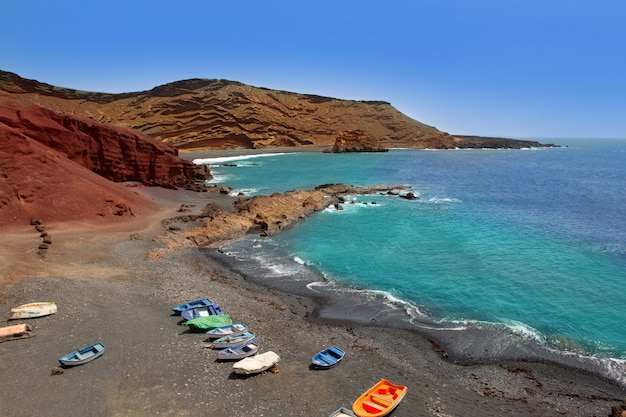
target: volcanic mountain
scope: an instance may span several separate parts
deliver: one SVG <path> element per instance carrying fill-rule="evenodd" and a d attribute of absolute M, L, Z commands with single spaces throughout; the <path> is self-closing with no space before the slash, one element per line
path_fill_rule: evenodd
<path fill-rule="evenodd" d="M 146 91 L 116 94 L 89 92 L 57 87 L 33 80 L 24 79 L 13 73 L 0 71 L 0 89 L 12 94 L 24 103 L 42 106 L 59 113 L 83 116 L 99 122 L 134 129 L 182 150 L 237 149 L 257 149 L 283 147 L 330 146 L 346 131 L 362 131 L 363 135 L 381 147 L 435 148 L 439 149 L 473 147 L 516 148 L 542 145 L 536 142 L 520 141 L 506 139 L 454 136 L 412 119 L 397 110 L 389 102 L 344 100 L 308 94 L 301 94 L 255 87 L 232 81 L 208 79 L 192 79 L 165 84 Z"/>

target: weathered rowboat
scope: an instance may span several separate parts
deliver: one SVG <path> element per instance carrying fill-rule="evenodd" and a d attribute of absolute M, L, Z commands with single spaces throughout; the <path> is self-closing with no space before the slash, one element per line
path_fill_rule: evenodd
<path fill-rule="evenodd" d="M 185 321 L 180 324 L 184 325 L 189 326 L 191 331 L 197 332 L 201 332 L 205 333 L 206 331 L 214 328 L 228 325 L 233 323 L 231 317 L 227 314 L 222 314 L 220 315 L 212 315 L 204 317 L 201 317 L 190 320 Z"/>
<path fill-rule="evenodd" d="M 385 379 L 381 379 L 379 382 L 369 389 L 356 400 L 352 407 L 354 413 L 360 417 L 376 417 L 385 416 L 392 412 L 404 397 L 407 391 L 407 386 L 395 385 Z"/>
<path fill-rule="evenodd" d="M 30 324 L 19 324 L 17 325 L 8 326 L 0 328 L 0 342 L 2 342 L 19 339 L 33 337 L 32 328 Z"/>
<path fill-rule="evenodd" d="M 105 346 L 101 343 L 95 343 L 75 351 L 63 356 L 58 359 L 60 365 L 65 366 L 70 366 L 81 365 L 85 363 L 89 362 L 95 359 L 103 354 L 105 350 Z"/>
<path fill-rule="evenodd" d="M 225 336 L 216 340 L 212 342 L 211 346 L 216 349 L 220 349 L 250 342 L 255 337 L 254 333 L 247 331 L 243 333 L 238 335 L 233 335 Z"/>
<path fill-rule="evenodd" d="M 258 352 L 259 348 L 258 338 L 256 337 L 245 343 L 233 346 L 223 349 L 218 352 L 218 359 L 223 360 L 239 360 L 253 355 Z"/>
<path fill-rule="evenodd" d="M 312 359 L 312 364 L 313 368 L 318 369 L 327 369 L 331 368 L 335 366 L 342 360 L 346 353 L 341 349 L 335 346 L 331 346 L 324 349 L 315 355 Z"/>
<path fill-rule="evenodd" d="M 9 320 L 20 319 L 24 319 L 40 317 L 49 315 L 57 312 L 57 305 L 53 302 L 35 302 L 21 305 L 17 307 L 11 309 L 9 315 Z"/>
<path fill-rule="evenodd" d="M 350 410 L 344 407 L 339 408 L 329 415 L 329 417 L 356 417 L 356 415 Z"/>
<path fill-rule="evenodd" d="M 214 328 L 207 331 L 206 334 L 209 339 L 218 339 L 225 336 L 234 335 L 238 335 L 243 333 L 248 330 L 248 326 L 240 322 L 236 322 L 231 324 Z"/>
<path fill-rule="evenodd" d="M 206 298 L 202 298 L 204 299 L 200 299 L 181 304 L 172 308 L 174 314 L 181 315 L 182 311 L 195 307 L 199 307 L 208 305 L 212 304 L 212 301 Z"/>
<path fill-rule="evenodd" d="M 193 307 L 185 310 L 180 313 L 182 317 L 187 320 L 191 320 L 196 318 L 205 317 L 212 315 L 222 315 L 223 313 L 219 305 L 215 303 L 212 303 L 207 305 L 197 307 Z"/>
<path fill-rule="evenodd" d="M 268 370 L 273 367 L 276 366 L 280 359 L 279 355 L 272 351 L 268 351 L 254 356 L 245 358 L 237 362 L 233 366 L 234 373 L 248 375 L 262 372 Z"/>

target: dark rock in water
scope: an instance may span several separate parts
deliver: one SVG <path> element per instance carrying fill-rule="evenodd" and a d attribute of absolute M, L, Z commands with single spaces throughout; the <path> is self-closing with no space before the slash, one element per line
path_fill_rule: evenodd
<path fill-rule="evenodd" d="M 405 194 L 401 194 L 400 197 L 406 199 L 411 200 L 418 199 L 418 198 L 414 193 L 410 192 L 409 192 Z"/>

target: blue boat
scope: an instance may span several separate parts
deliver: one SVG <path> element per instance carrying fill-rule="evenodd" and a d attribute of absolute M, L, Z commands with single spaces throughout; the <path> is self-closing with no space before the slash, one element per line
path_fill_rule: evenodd
<path fill-rule="evenodd" d="M 224 314 L 221 309 L 219 305 L 215 303 L 211 303 L 203 306 L 193 307 L 185 310 L 181 312 L 181 316 L 186 320 L 190 320 L 202 317 L 206 317 L 212 315 L 220 315 Z"/>
<path fill-rule="evenodd" d="M 196 307 L 206 306 L 212 304 L 212 301 L 206 298 L 202 298 L 204 299 L 200 299 L 193 301 L 181 304 L 172 308 L 175 314 L 180 315 L 183 311 L 191 308 Z"/>
<path fill-rule="evenodd" d="M 239 360 L 257 353 L 259 349 L 258 338 L 254 337 L 244 343 L 225 348 L 218 352 L 218 359 L 223 360 Z"/>
<path fill-rule="evenodd" d="M 103 354 L 105 350 L 105 346 L 101 343 L 96 343 L 75 351 L 63 356 L 58 359 L 60 366 L 70 366 L 81 365 L 85 363 L 89 362 L 97 358 Z"/>
<path fill-rule="evenodd" d="M 342 360 L 346 353 L 341 349 L 335 346 L 332 346 L 324 349 L 315 355 L 312 359 L 312 367 L 320 369 L 326 369 L 331 368 L 335 366 Z"/>

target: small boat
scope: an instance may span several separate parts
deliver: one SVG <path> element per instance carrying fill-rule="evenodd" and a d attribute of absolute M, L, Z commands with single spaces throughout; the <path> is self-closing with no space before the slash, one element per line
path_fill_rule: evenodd
<path fill-rule="evenodd" d="M 223 314 L 221 315 L 212 315 L 205 317 L 201 317 L 190 320 L 185 321 L 180 324 L 184 325 L 189 326 L 191 331 L 197 332 L 201 332 L 205 333 L 207 330 L 232 324 L 232 318 L 227 314 Z"/>
<path fill-rule="evenodd" d="M 407 391 L 407 387 L 393 384 L 385 379 L 381 379 L 378 383 L 361 395 L 353 404 L 352 408 L 354 413 L 360 417 L 374 417 L 385 416 L 393 411 L 393 410 L 404 397 Z"/>
<path fill-rule="evenodd" d="M 70 366 L 81 365 L 85 363 L 89 362 L 95 359 L 103 354 L 105 350 L 105 346 L 101 343 L 95 343 L 61 357 L 58 360 L 61 366 Z"/>
<path fill-rule="evenodd" d="M 264 353 L 242 359 L 234 364 L 233 367 L 234 372 L 238 374 L 245 374 L 247 375 L 259 373 L 268 370 L 276 365 L 280 360 L 279 355 L 272 351 L 269 351 Z"/>
<path fill-rule="evenodd" d="M 257 353 L 259 349 L 258 338 L 256 337 L 243 344 L 236 345 L 223 349 L 218 352 L 218 359 L 223 360 L 239 360 L 253 355 Z"/>
<path fill-rule="evenodd" d="M 29 324 L 20 324 L 16 325 L 2 327 L 0 329 L 0 342 L 10 341 L 24 338 L 28 338 L 34 336 L 32 332 L 32 326 Z"/>
<path fill-rule="evenodd" d="M 238 335 L 233 335 L 225 336 L 216 340 L 212 342 L 212 347 L 216 349 L 220 349 L 250 342 L 255 337 L 254 333 L 247 331 L 243 333 Z"/>
<path fill-rule="evenodd" d="M 19 319 L 24 319 L 40 317 L 56 313 L 58 308 L 54 302 L 35 302 L 22 305 L 11 309 L 8 320 Z"/>
<path fill-rule="evenodd" d="M 315 355 L 312 359 L 312 367 L 319 369 L 327 369 L 331 368 L 335 366 L 342 360 L 346 353 L 341 349 L 335 346 L 332 346 L 324 349 Z"/>
<path fill-rule="evenodd" d="M 222 315 L 223 313 L 219 305 L 215 303 L 212 303 L 207 305 L 189 308 L 181 312 L 182 317 L 187 320 L 191 320 L 196 318 L 205 317 L 212 315 Z"/>
<path fill-rule="evenodd" d="M 217 339 L 225 336 L 234 335 L 238 335 L 243 333 L 248 330 L 248 326 L 240 322 L 236 322 L 231 324 L 214 328 L 207 331 L 206 334 L 209 339 Z"/>
<path fill-rule="evenodd" d="M 183 311 L 191 308 L 204 306 L 212 304 L 212 303 L 213 302 L 206 298 L 202 298 L 204 299 L 200 299 L 181 304 L 172 308 L 173 312 L 178 315 L 180 315 Z"/>
<path fill-rule="evenodd" d="M 344 407 L 339 408 L 329 415 L 329 417 L 356 417 L 356 415 L 350 410 Z"/>

